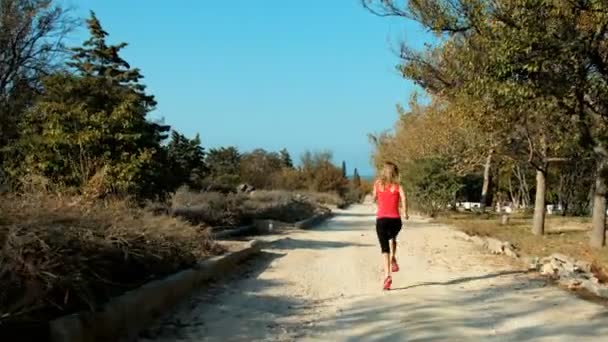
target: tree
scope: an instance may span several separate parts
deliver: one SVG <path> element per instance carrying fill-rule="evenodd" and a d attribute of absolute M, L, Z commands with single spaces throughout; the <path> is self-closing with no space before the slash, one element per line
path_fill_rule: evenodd
<path fill-rule="evenodd" d="M 221 175 L 225 174 L 232 175 L 236 175 L 239 173 L 239 169 L 241 157 L 241 155 L 236 147 L 231 146 L 227 147 L 214 148 L 210 149 L 206 159 L 208 165 L 213 176 L 214 175 Z"/>
<path fill-rule="evenodd" d="M 282 166 L 285 168 L 293 168 L 293 163 L 290 155 L 287 149 L 284 148 L 279 152 L 282 163 Z"/>
<path fill-rule="evenodd" d="M 7 155 L 6 147 L 13 145 L 20 135 L 18 127 L 23 114 L 33 103 L 35 97 L 42 89 L 41 81 L 43 77 L 61 68 L 61 64 L 64 60 L 64 53 L 63 42 L 65 37 L 74 27 L 75 22 L 64 8 L 48 0 L 0 0 L 0 168 L 4 161 L 11 160 L 15 163 L 16 155 Z"/>
<path fill-rule="evenodd" d="M 344 160 L 342 163 L 342 172 L 343 178 L 347 179 L 347 172 L 346 163 Z"/>
<path fill-rule="evenodd" d="M 27 112 L 21 126 L 23 131 L 19 146 L 24 160 L 21 172 L 41 174 L 60 184 L 76 187 L 85 192 L 94 191 L 96 197 L 109 193 L 131 194 L 142 197 L 161 195 L 165 190 L 164 158 L 160 142 L 166 138 L 165 132 L 170 128 L 146 121 L 146 115 L 154 106 L 153 97 L 144 93 L 144 86 L 138 82 L 142 77 L 137 69 L 132 69 L 119 55 L 120 49 L 126 45 L 108 46 L 105 40 L 107 35 L 93 12 L 87 22 L 91 35 L 84 48 L 74 48 L 71 65 L 75 73 L 60 72 L 46 77 L 43 82 L 44 92 L 32 109 Z"/>
<path fill-rule="evenodd" d="M 347 186 L 347 181 L 342 175 L 342 170 L 332 163 L 332 153 L 328 151 L 315 152 L 315 153 L 308 151 L 301 156 L 301 168 L 302 178 L 310 190 L 320 192 L 336 192 L 341 195 L 345 193 Z"/>
<path fill-rule="evenodd" d="M 408 189 L 408 196 L 418 205 L 419 209 L 433 217 L 441 210 L 446 208 L 448 204 L 452 204 L 463 185 L 459 177 L 448 169 L 445 160 L 437 158 L 424 158 L 410 161 L 401 165 L 401 169 L 403 170 L 405 187 Z"/>
<path fill-rule="evenodd" d="M 194 139 L 189 139 L 176 131 L 172 131 L 171 139 L 167 147 L 168 157 L 170 162 L 173 179 L 173 189 L 182 185 L 186 185 L 194 189 L 201 189 L 202 181 L 208 173 L 208 169 L 205 160 L 205 151 L 201 144 L 200 136 L 197 134 Z"/>
<path fill-rule="evenodd" d="M 240 173 L 242 181 L 246 182 L 259 189 L 266 189 L 272 186 L 278 173 L 284 168 L 284 161 L 279 153 L 272 152 L 268 152 L 263 149 L 256 149 L 251 152 L 243 155 L 240 162 Z"/>
<path fill-rule="evenodd" d="M 357 168 L 354 169 L 353 180 L 353 186 L 357 188 L 360 188 L 361 186 L 361 179 L 359 174 Z"/>
<path fill-rule="evenodd" d="M 469 1 L 427 0 L 411 2 L 403 7 L 390 0 L 385 1 L 363 0 L 363 4 L 376 14 L 404 17 L 415 20 L 430 30 L 446 38 L 438 46 L 429 48 L 425 53 L 418 53 L 404 47 L 402 51 L 403 64 L 399 67 L 402 73 L 433 93 L 446 98 L 452 102 L 463 96 L 479 104 L 482 110 L 470 112 L 469 118 L 499 139 L 497 145 L 495 140 L 491 147 L 520 140 L 526 147 L 530 162 L 537 171 L 537 188 L 536 205 L 533 233 L 543 234 L 546 180 L 547 169 L 552 160 L 563 160 L 563 139 L 570 140 L 574 137 L 572 121 L 567 120 L 555 97 L 555 90 L 565 89 L 572 84 L 567 77 L 575 73 L 575 69 L 559 60 L 572 61 L 572 56 L 560 50 L 565 42 L 571 45 L 572 32 L 576 32 L 575 21 L 559 23 L 559 17 L 551 8 L 556 3 L 527 1 L 499 2 L 490 7 L 482 0 Z M 488 154 L 488 165 L 492 154 Z"/>

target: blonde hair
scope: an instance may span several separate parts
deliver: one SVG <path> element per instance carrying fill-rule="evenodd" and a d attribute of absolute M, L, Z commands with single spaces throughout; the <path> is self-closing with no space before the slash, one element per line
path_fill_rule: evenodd
<path fill-rule="evenodd" d="M 399 186 L 400 180 L 399 170 L 396 164 L 389 161 L 385 162 L 378 178 L 379 185 L 383 188 L 387 186 L 395 186 L 393 185 Z"/>

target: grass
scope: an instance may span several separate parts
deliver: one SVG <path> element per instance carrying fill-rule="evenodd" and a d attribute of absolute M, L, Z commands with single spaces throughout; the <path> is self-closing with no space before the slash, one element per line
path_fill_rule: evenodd
<path fill-rule="evenodd" d="M 501 225 L 499 215 L 480 215 L 464 213 L 455 213 L 437 218 L 437 222 L 450 225 L 470 235 L 493 237 L 503 241 L 508 241 L 514 244 L 523 255 L 544 257 L 556 253 L 568 255 L 577 259 L 592 263 L 594 271 L 599 279 L 608 280 L 608 248 L 600 249 L 594 249 L 588 246 L 590 223 L 590 219 L 583 217 L 546 216 L 545 236 L 536 236 L 531 233 L 532 221 L 532 215 L 513 214 L 508 225 Z"/>
<path fill-rule="evenodd" d="M 139 286 L 148 281 L 168 275 L 189 267 L 208 256 L 222 253 L 223 249 L 211 239 L 208 230 L 167 215 L 156 215 L 149 211 L 132 206 L 127 202 L 119 200 L 90 203 L 83 203 L 80 198 L 46 194 L 25 196 L 0 195 L 0 285 L 0 331 L 9 327 L 35 328 L 47 320 L 76 311 L 95 308 L 112 297 Z"/>

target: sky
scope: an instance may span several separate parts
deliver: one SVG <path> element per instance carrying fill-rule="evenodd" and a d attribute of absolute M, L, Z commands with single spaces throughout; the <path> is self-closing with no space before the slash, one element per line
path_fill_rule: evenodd
<path fill-rule="evenodd" d="M 349 173 L 356 167 L 362 175 L 372 175 L 368 134 L 391 129 L 397 117 L 396 103 L 406 104 L 415 87 L 412 83 L 401 78 L 395 68 L 399 61 L 397 51 L 400 42 L 405 41 L 412 46 L 420 47 L 432 37 L 413 23 L 405 20 L 376 17 L 362 7 L 359 0 L 311 0 L 305 1 L 283 0 L 233 0 L 229 1 L 193 0 L 170 1 L 164 0 L 67 0 L 76 14 L 84 19 L 93 9 L 109 35 L 109 43 L 128 42 L 122 56 L 134 67 L 140 68 L 145 78 L 143 82 L 158 101 L 157 109 L 149 115 L 153 119 L 163 118 L 165 122 L 190 138 L 199 132 L 204 148 L 234 145 L 244 152 L 258 147 L 274 152 L 287 147 L 295 161 L 306 150 L 332 150 L 336 164 L 346 161 Z M 71 44 L 79 44 L 88 34 L 82 28 L 69 39 Z"/>

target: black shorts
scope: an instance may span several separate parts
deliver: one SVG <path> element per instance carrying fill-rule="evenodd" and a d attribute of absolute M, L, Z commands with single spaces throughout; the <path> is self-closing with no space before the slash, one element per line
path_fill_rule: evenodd
<path fill-rule="evenodd" d="M 376 229 L 382 253 L 389 253 L 389 240 L 396 238 L 402 227 L 402 223 L 401 218 L 377 218 L 376 223 Z"/>

